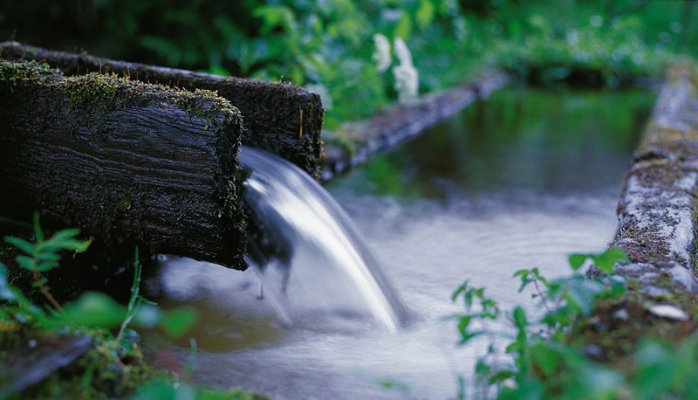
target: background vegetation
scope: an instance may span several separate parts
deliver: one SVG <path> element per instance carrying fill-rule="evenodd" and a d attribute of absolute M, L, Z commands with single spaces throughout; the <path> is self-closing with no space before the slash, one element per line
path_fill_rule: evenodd
<path fill-rule="evenodd" d="M 394 47 L 395 38 L 406 41 L 418 74 L 420 93 L 452 87 L 485 67 L 501 66 L 539 83 L 568 79 L 613 86 L 624 83 L 630 78 L 658 73 L 668 60 L 680 54 L 697 57 L 698 23 L 695 1 L 590 0 L 548 0 L 534 1 L 512 0 L 245 0 L 238 1 L 206 0 L 177 1 L 173 0 L 73 0 L 57 2 L 28 0 L 0 7 L 0 37 L 54 49 L 71 50 L 82 49 L 100 56 L 239 76 L 288 81 L 320 92 L 327 108 L 326 127 L 335 128 L 343 121 L 365 117 L 382 109 L 399 99 L 392 70 L 379 71 L 374 60 L 374 34 L 384 35 Z"/>

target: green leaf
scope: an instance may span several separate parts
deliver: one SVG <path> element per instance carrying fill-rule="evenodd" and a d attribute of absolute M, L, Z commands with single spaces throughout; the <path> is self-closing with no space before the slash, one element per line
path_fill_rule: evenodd
<path fill-rule="evenodd" d="M 529 284 L 533 282 L 531 278 L 530 277 L 531 271 L 527 269 L 523 269 L 516 271 L 513 275 L 514 278 L 518 277 L 520 278 L 521 284 L 518 290 L 518 292 L 522 292 Z"/>
<path fill-rule="evenodd" d="M 31 271 L 35 271 L 35 267 L 33 258 L 26 256 L 17 256 L 15 260 L 19 265 L 19 266 L 23 268 Z"/>
<path fill-rule="evenodd" d="M 33 254 L 34 248 L 34 244 L 31 243 L 23 239 L 16 237 L 9 236 L 4 238 L 6 242 L 12 245 L 20 250 L 25 253 L 30 255 Z"/>
<path fill-rule="evenodd" d="M 543 276 L 541 274 L 538 267 L 535 267 L 531 269 L 531 273 L 535 278 L 546 286 L 547 286 L 548 282 L 546 278 Z"/>
<path fill-rule="evenodd" d="M 625 278 L 620 276 L 613 275 L 609 278 L 610 288 L 607 293 L 610 297 L 615 298 L 619 297 L 626 293 L 627 289 L 627 284 Z"/>
<path fill-rule="evenodd" d="M 471 338 L 471 336 L 469 336 L 468 327 L 470 323 L 472 320 L 472 316 L 464 315 L 466 316 L 461 316 L 458 322 L 458 330 L 461 336 L 461 344 L 465 343 L 468 339 L 465 338 Z"/>
<path fill-rule="evenodd" d="M 60 255 L 53 253 L 40 253 L 35 256 L 36 261 L 52 261 L 56 262 L 60 261 Z"/>
<path fill-rule="evenodd" d="M 43 272 L 48 271 L 58 266 L 58 262 L 54 261 L 44 261 L 35 265 L 34 270 L 38 272 Z"/>
<path fill-rule="evenodd" d="M 65 240 L 72 239 L 80 233 L 80 229 L 74 228 L 70 228 L 68 229 L 64 229 L 57 232 L 48 240 L 51 241 L 61 241 Z"/>
<path fill-rule="evenodd" d="M 465 292 L 468 286 L 468 281 L 466 281 L 460 285 L 452 294 L 451 297 L 451 301 L 454 302 L 458 299 L 459 296 Z"/>
<path fill-rule="evenodd" d="M 584 254 L 574 253 L 576 254 L 571 254 L 568 256 L 568 260 L 569 264 L 573 271 L 577 271 L 584 264 L 588 257 L 588 255 Z"/>
<path fill-rule="evenodd" d="M 399 38 L 406 40 L 408 39 L 411 33 L 412 27 L 412 21 L 409 15 L 405 13 L 400 19 L 395 29 L 394 33 L 394 37 Z"/>
<path fill-rule="evenodd" d="M 562 359 L 561 355 L 558 350 L 554 348 L 551 344 L 542 342 L 535 342 L 530 348 L 529 352 L 533 362 L 546 376 L 552 376 L 559 366 Z"/>
<path fill-rule="evenodd" d="M 600 254 L 591 256 L 592 259 L 597 268 L 602 272 L 606 274 L 611 274 L 613 271 L 617 262 L 623 262 L 628 261 L 627 255 L 625 253 L 622 249 L 615 247 L 611 247 L 604 252 Z"/>
<path fill-rule="evenodd" d="M 545 314 L 541 321 L 543 323 L 551 327 L 555 327 L 559 325 L 561 327 L 569 326 L 574 318 L 578 313 L 578 308 L 567 305 L 565 305 L 558 308 L 556 308 Z"/>
<path fill-rule="evenodd" d="M 82 241 L 74 239 L 64 239 L 59 241 L 55 241 L 51 239 L 41 244 L 41 249 L 44 251 L 56 252 L 64 250 L 72 251 L 83 252 L 89 247 L 90 241 Z"/>
<path fill-rule="evenodd" d="M 180 337 L 190 330 L 195 323 L 198 316 L 196 311 L 193 307 L 185 306 L 166 312 L 162 318 L 160 324 L 160 326 L 167 335 L 176 338 Z"/>
<path fill-rule="evenodd" d="M 619 371 L 593 363 L 588 362 L 583 365 L 582 371 L 579 374 L 580 381 L 587 393 L 582 397 L 597 399 L 607 399 L 618 398 L 618 391 L 622 389 L 624 381 L 623 376 Z M 589 382 L 594 382 L 590 386 Z M 641 392 L 637 394 L 647 394 Z"/>
<path fill-rule="evenodd" d="M 65 306 L 62 315 L 63 319 L 73 324 L 90 327 L 113 328 L 119 326 L 126 316 L 126 308 L 120 305 L 107 295 L 99 292 L 86 292 L 76 301 Z"/>
<path fill-rule="evenodd" d="M 522 307 L 518 306 L 514 309 L 513 313 L 513 317 L 515 325 L 518 330 L 525 330 L 528 324 L 526 314 Z"/>
<path fill-rule="evenodd" d="M 421 0 L 419 7 L 416 14 L 416 19 L 422 29 L 427 28 L 432 22 L 434 18 L 435 10 L 432 0 Z"/>
<path fill-rule="evenodd" d="M 669 347 L 657 341 L 652 340 L 642 342 L 635 356 L 637 367 L 634 380 L 637 392 L 641 394 L 642 398 L 649 399 L 658 398 L 670 388 L 680 364 L 676 353 Z"/>
<path fill-rule="evenodd" d="M 588 315 L 590 314 L 595 304 L 596 296 L 604 291 L 604 286 L 600 283 L 596 281 L 587 279 L 586 277 L 578 275 L 558 280 L 561 284 L 561 288 L 564 294 L 564 298 L 572 305 L 576 306 L 583 314 Z"/>
<path fill-rule="evenodd" d="M 484 376 L 489 375 L 492 369 L 492 368 L 486 360 L 482 359 L 478 359 L 476 363 L 475 370 L 476 375 L 480 376 Z"/>
<path fill-rule="evenodd" d="M 33 225 L 37 243 L 43 242 L 44 240 L 44 235 L 42 230 L 40 226 L 39 215 L 38 211 L 33 214 Z"/>
<path fill-rule="evenodd" d="M 534 378 L 526 377 L 517 382 L 517 386 L 512 388 L 508 387 L 504 387 L 497 398 L 499 400 L 537 400 L 545 398 L 543 388 L 541 383 Z"/>
<path fill-rule="evenodd" d="M 472 339 L 485 333 L 484 331 L 471 331 L 461 335 L 461 340 L 458 344 L 462 345 L 468 342 Z"/>
<path fill-rule="evenodd" d="M 509 370 L 503 370 L 494 374 L 488 379 L 488 383 L 491 385 L 499 383 L 505 381 L 510 378 L 514 376 L 515 376 L 515 371 Z"/>

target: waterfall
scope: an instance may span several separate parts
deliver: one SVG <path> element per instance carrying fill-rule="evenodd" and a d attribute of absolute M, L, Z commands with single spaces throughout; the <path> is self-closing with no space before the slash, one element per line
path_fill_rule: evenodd
<path fill-rule="evenodd" d="M 286 160 L 258 149 L 243 147 L 240 153 L 241 164 L 250 174 L 244 184 L 244 197 L 255 222 L 246 261 L 259 272 L 262 281 L 264 298 L 269 298 L 285 322 L 292 323 L 292 307 L 326 308 L 349 313 L 368 314 L 390 331 L 397 331 L 405 314 L 405 309 L 360 235 L 343 210 L 323 188 L 302 170 Z"/>

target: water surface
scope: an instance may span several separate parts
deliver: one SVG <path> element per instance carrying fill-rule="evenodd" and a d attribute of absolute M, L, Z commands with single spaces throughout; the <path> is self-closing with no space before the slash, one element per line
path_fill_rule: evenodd
<path fill-rule="evenodd" d="M 201 319 L 191 334 L 198 342 L 194 379 L 204 384 L 224 388 L 236 386 L 271 394 L 275 399 L 452 398 L 456 392 L 456 376 L 467 375 L 473 360 L 483 349 L 476 344 L 459 349 L 456 345 L 458 337 L 453 321 L 443 319 L 460 308 L 449 301 L 450 293 L 465 279 L 485 288 L 506 309 L 518 302 L 532 304 L 527 294 L 516 294 L 517 285 L 510 275 L 519 268 L 537 266 L 550 275 L 566 273 L 566 255 L 575 251 L 601 251 L 613 236 L 616 226 L 615 207 L 623 175 L 629 166 L 631 154 L 654 99 L 653 93 L 639 90 L 623 92 L 557 92 L 509 89 L 495 93 L 488 102 L 477 104 L 391 154 L 378 156 L 369 164 L 332 183 L 329 189 L 360 229 L 411 314 L 410 323 L 393 335 L 364 316 L 329 311 L 305 315 L 290 326 L 280 323 L 271 301 L 258 299 L 259 283 L 253 271 L 243 273 L 182 259 L 169 261 L 159 278 L 164 293 L 159 302 L 165 306 L 189 303 L 200 309 Z M 150 338 L 149 346 L 163 346 L 184 364 L 190 355 L 187 340 L 177 344 L 159 343 Z M 324 286 L 332 276 L 304 284 Z"/>

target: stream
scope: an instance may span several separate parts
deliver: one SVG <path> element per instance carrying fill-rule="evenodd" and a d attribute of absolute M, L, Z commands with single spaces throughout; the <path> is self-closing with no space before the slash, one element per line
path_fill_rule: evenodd
<path fill-rule="evenodd" d="M 196 340 L 193 381 L 222 389 L 235 386 L 271 395 L 275 399 L 445 399 L 456 397 L 458 375 L 470 378 L 473 360 L 485 350 L 482 340 L 460 348 L 455 322 L 444 317 L 461 310 L 449 300 L 452 291 L 466 279 L 474 286 L 484 286 L 505 311 L 520 303 L 535 309 L 529 293 L 517 293 L 518 284 L 511 276 L 517 269 L 537 266 L 550 277 L 568 272 L 566 260 L 568 253 L 602 251 L 614 235 L 617 222 L 615 210 L 623 175 L 630 165 L 631 156 L 654 101 L 654 92 L 638 89 L 615 92 L 570 92 L 511 88 L 498 91 L 486 102 L 475 104 L 392 153 L 377 156 L 366 165 L 332 182 L 327 189 L 353 220 L 408 312 L 405 324 L 393 334 L 368 316 L 339 309 L 313 307 L 324 300 L 306 296 L 292 300 L 308 305 L 289 322 L 279 317 L 278 304 L 293 302 L 278 293 L 259 298 L 260 282 L 253 268 L 243 273 L 185 259 L 168 259 L 152 286 L 160 288 L 157 301 L 165 308 L 188 304 L 198 308 L 200 319 L 190 336 Z M 188 364 L 192 358 L 189 339 L 172 343 L 152 335 L 145 338 L 145 348 L 158 349 L 155 361 L 166 367 Z M 330 275 L 296 277 L 291 269 L 290 284 L 323 287 L 340 278 Z"/>

